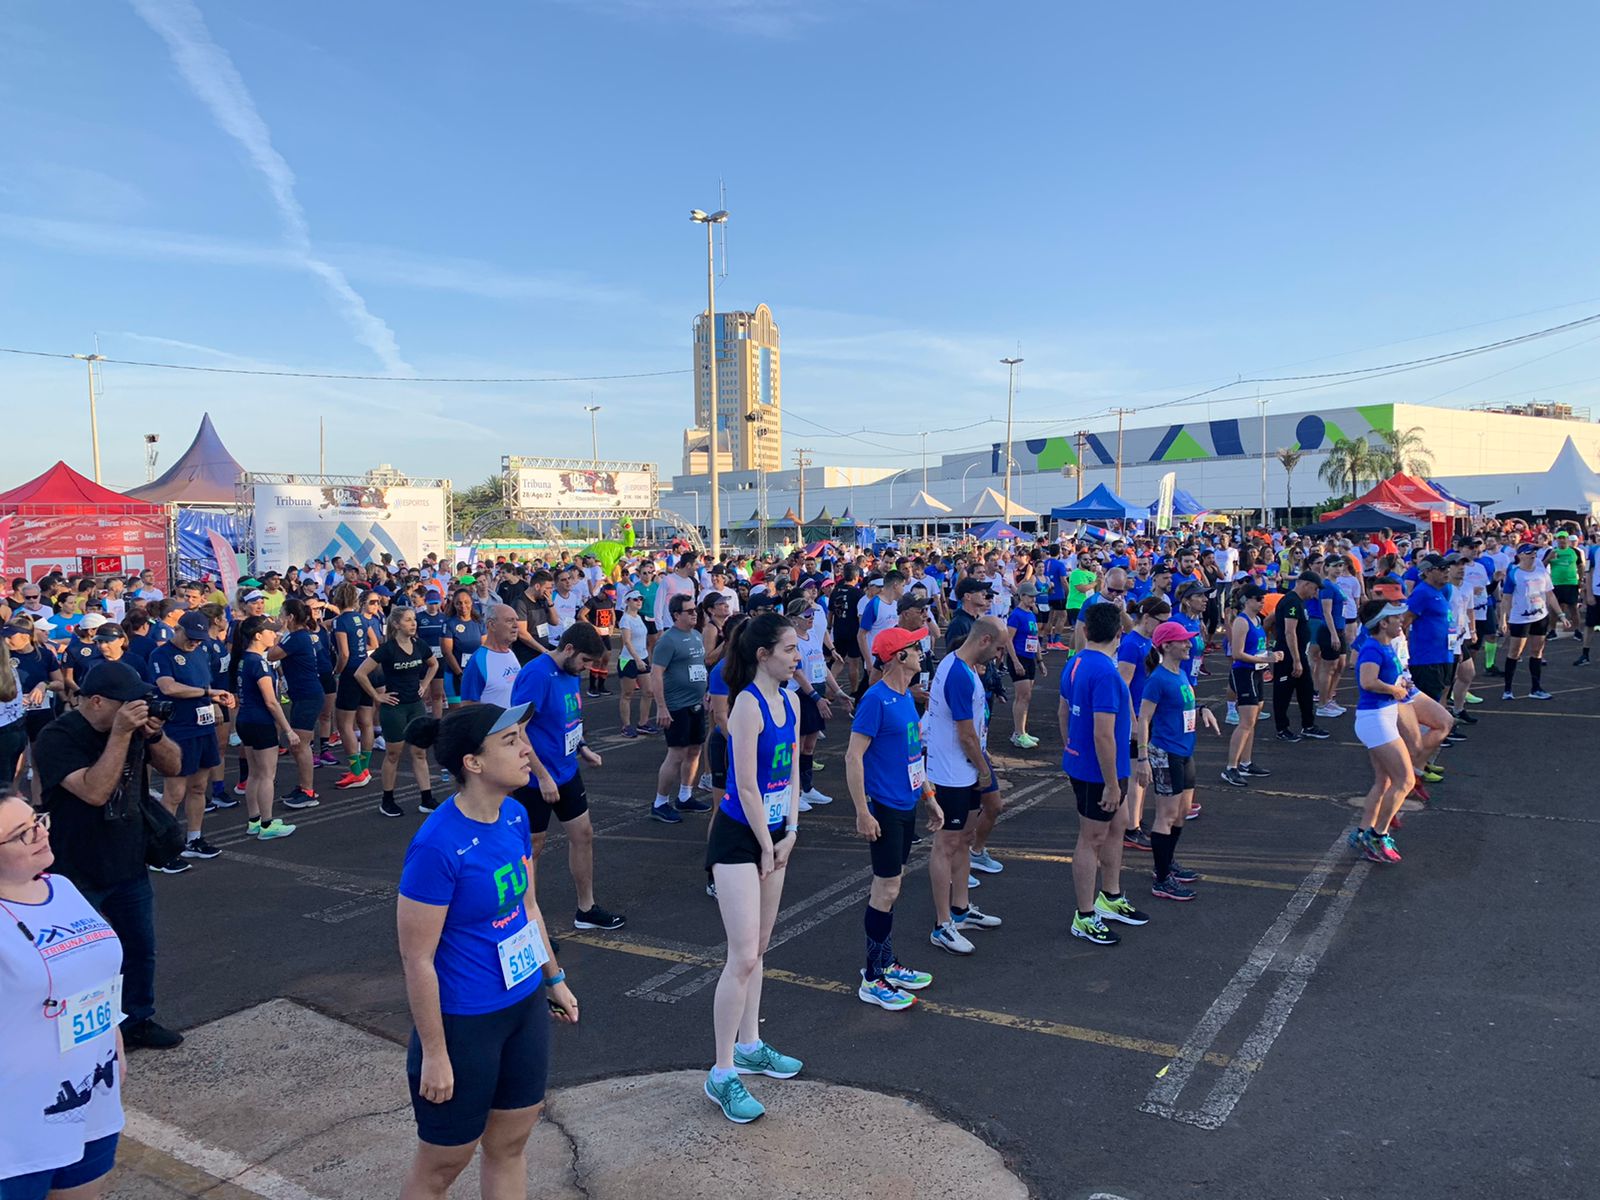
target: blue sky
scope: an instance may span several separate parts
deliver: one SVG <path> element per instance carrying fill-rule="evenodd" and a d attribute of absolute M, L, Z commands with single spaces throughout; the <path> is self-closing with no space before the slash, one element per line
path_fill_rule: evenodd
<path fill-rule="evenodd" d="M 1556 2 L 1529 19 L 1513 6 L 955 4 L 904 0 L 552 0 L 445 7 L 405 2 L 230 4 L 168 0 L 49 5 L 7 2 L 0 75 L 0 346 L 104 355 L 202 365 L 420 376 L 685 374 L 544 386 L 359 383 L 105 369 L 101 429 L 107 483 L 142 481 L 141 434 L 158 431 L 169 463 L 206 409 L 250 470 L 315 470 L 318 418 L 327 419 L 329 471 L 356 472 L 381 462 L 470 484 L 495 471 L 502 453 L 588 455 L 587 402 L 601 403 L 601 455 L 656 460 L 672 475 L 690 405 L 689 328 L 704 299 L 704 239 L 686 211 L 716 205 L 720 177 L 732 212 L 720 308 L 769 303 L 784 332 L 785 447 L 810 446 L 817 461 L 909 466 L 928 428 L 930 451 L 976 448 L 998 439 L 1005 408 L 1004 355 L 1020 352 L 1018 436 L 1066 431 L 1118 404 L 1138 408 L 1241 376 L 1354 367 L 1449 350 L 1600 311 L 1593 120 L 1600 91 L 1590 60 L 1600 9 Z M 1460 404 L 1541 397 L 1599 406 L 1600 344 L 1593 329 L 1445 367 L 1285 398 L 1292 409 L 1387 400 Z M 89 469 L 83 366 L 0 354 L 0 387 L 10 408 L 49 416 L 12 433 L 6 487 L 62 458 Z M 1199 407 L 1128 418 L 1134 425 L 1207 414 Z M 1220 400 L 1211 416 L 1254 407 Z"/>

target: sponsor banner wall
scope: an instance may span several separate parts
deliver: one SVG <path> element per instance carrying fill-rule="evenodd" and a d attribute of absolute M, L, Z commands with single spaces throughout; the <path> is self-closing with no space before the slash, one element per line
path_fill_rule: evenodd
<path fill-rule="evenodd" d="M 258 484 L 254 485 L 254 571 L 281 570 L 307 561 L 337 556 L 362 563 L 380 562 L 385 553 L 394 561 L 418 564 L 427 553 L 447 554 L 446 497 L 443 488 L 368 485 L 338 486 Z"/>
<path fill-rule="evenodd" d="M 167 522 L 164 513 L 137 515 L 13 516 L 5 551 L 6 567 L 35 580 L 52 571 L 68 573 L 123 574 L 151 568 L 162 587 L 168 571 Z"/>
<path fill-rule="evenodd" d="M 515 469 L 516 493 L 521 507 L 532 509 L 602 511 L 620 509 L 651 509 L 655 504 L 653 477 L 649 471 L 613 471 L 582 468 L 543 468 L 521 467 Z"/>

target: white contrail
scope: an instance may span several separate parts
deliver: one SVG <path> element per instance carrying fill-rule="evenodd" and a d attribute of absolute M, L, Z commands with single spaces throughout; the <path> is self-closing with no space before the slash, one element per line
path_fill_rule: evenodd
<path fill-rule="evenodd" d="M 296 196 L 294 173 L 273 145 L 270 132 L 229 55 L 212 38 L 201 14 L 191 0 L 130 0 L 140 17 L 166 42 L 178 69 L 197 96 L 205 103 L 221 128 L 241 145 L 264 178 L 282 220 L 289 245 L 311 273 L 321 279 L 360 341 L 373 351 L 389 371 L 402 375 L 414 370 L 402 357 L 393 330 L 370 310 L 340 269 L 314 255 L 305 212 Z"/>

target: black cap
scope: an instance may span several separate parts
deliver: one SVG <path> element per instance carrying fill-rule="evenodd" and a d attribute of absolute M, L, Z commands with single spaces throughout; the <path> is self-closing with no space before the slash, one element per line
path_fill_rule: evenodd
<path fill-rule="evenodd" d="M 992 597 L 993 589 L 989 581 L 968 577 L 957 584 L 955 591 L 956 598 L 960 599 L 970 594 L 980 592 Z"/>
<path fill-rule="evenodd" d="M 1430 569 L 1445 569 L 1447 565 L 1445 558 L 1437 554 L 1430 553 L 1422 557 L 1419 561 L 1420 568 L 1425 570 Z"/>
<path fill-rule="evenodd" d="M 1307 582 L 1319 587 L 1323 584 L 1323 577 L 1317 572 L 1308 570 L 1302 572 L 1297 578 L 1296 582 Z"/>
<path fill-rule="evenodd" d="M 929 601 L 925 595 L 912 595 L 908 594 L 897 601 L 896 610 L 898 614 L 915 609 L 924 609 L 928 607 Z"/>
<path fill-rule="evenodd" d="M 79 689 L 81 696 L 101 696 L 112 700 L 124 702 L 148 699 L 153 693 L 153 689 L 133 667 L 122 661 L 110 662 L 100 662 L 88 670 Z"/>

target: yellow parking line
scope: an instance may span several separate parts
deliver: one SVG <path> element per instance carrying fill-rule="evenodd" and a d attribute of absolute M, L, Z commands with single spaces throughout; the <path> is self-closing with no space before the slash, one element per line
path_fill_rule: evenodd
<path fill-rule="evenodd" d="M 1280 881 L 1270 881 L 1214 874 L 1204 871 L 1201 882 L 1295 892 L 1299 885 Z M 1072 856 L 1021 851 L 1003 850 L 996 853 L 996 857 L 1002 860 L 1015 859 L 1068 864 L 1072 863 Z M 1337 894 L 1338 888 L 1321 888 L 1317 894 L 1329 895 Z"/>
<path fill-rule="evenodd" d="M 1180 1053 L 1180 1047 L 1174 1044 L 1123 1035 L 1086 1027 L 1008 1013 L 930 1001 L 920 996 L 916 1007 L 937 1015 L 1147 1054 L 1170 1061 Z M 712 967 L 721 965 L 714 960 L 663 947 L 650 946 L 608 936 L 602 938 L 584 933 L 574 932 L 561 934 L 561 940 L 647 958 Z M 763 978 L 838 995 L 854 995 L 856 987 L 834 980 L 817 978 L 777 968 L 766 968 Z M 1226 1055 L 1210 1053 L 1203 1060 L 1215 1066 L 1227 1066 L 1230 1060 Z"/>

